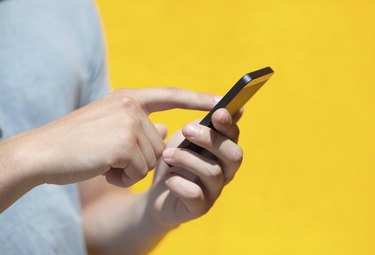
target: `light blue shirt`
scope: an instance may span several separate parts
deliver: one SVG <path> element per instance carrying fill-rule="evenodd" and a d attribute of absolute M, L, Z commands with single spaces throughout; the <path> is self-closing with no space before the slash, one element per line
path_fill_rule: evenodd
<path fill-rule="evenodd" d="M 0 128 L 4 139 L 19 133 L 48 123 L 108 93 L 108 83 L 105 58 L 105 46 L 103 41 L 100 22 L 94 1 L 88 0 L 0 0 Z M 44 254 L 86 254 L 81 225 L 80 204 L 76 185 L 41 185 L 26 194 L 0 215 L 0 255 L 13 254 L 17 255 Z"/>

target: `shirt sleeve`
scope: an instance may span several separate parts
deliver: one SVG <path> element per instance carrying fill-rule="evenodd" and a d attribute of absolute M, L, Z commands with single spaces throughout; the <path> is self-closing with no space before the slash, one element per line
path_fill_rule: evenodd
<path fill-rule="evenodd" d="M 106 95 L 110 92 L 111 88 L 109 80 L 107 58 L 107 52 L 101 20 L 100 20 L 96 6 L 93 6 L 93 11 L 92 9 L 93 16 L 91 20 L 88 25 L 93 28 L 92 33 L 89 37 L 89 45 L 91 45 L 89 53 L 87 58 L 88 60 L 88 74 L 86 82 L 82 88 L 80 100 L 80 106 L 83 106 L 102 97 Z"/>

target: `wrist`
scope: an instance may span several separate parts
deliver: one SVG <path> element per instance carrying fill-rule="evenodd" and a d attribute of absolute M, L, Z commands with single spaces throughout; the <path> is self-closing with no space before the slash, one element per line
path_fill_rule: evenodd
<path fill-rule="evenodd" d="M 174 225 L 162 219 L 166 216 L 161 214 L 163 213 L 155 207 L 155 202 L 152 195 L 153 190 L 152 186 L 150 189 L 141 195 L 140 194 L 139 201 L 138 206 L 139 204 L 139 212 L 143 214 L 141 224 L 142 224 L 155 234 L 164 235 L 179 225 Z"/>
<path fill-rule="evenodd" d="M 26 186 L 30 189 L 43 183 L 43 178 L 37 164 L 37 160 L 36 153 L 29 148 L 30 142 L 25 139 L 24 134 L 20 134 L 12 137 L 4 141 L 1 145 L 2 158 L 1 159 L 1 168 L 9 177 L 13 177 L 14 179 L 19 181 L 22 185 Z"/>
<path fill-rule="evenodd" d="M 23 143 L 15 142 L 16 138 L 11 138 L 0 143 L 0 213 L 10 206 L 18 199 L 36 186 L 40 184 L 40 180 L 31 167 L 32 163 L 27 159 L 31 153 L 25 153 L 19 145 Z"/>

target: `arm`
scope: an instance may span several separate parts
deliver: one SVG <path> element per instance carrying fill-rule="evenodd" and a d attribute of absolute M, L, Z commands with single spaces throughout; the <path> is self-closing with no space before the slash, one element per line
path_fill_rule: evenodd
<path fill-rule="evenodd" d="M 127 189 L 121 189 L 106 182 L 103 177 L 96 177 L 96 178 L 80 183 L 79 188 L 82 207 L 82 224 L 88 250 L 90 254 L 112 254 L 117 253 L 136 254 L 142 254 L 151 249 L 164 237 L 171 228 L 162 227 L 154 218 L 147 217 L 151 214 L 146 214 L 147 198 L 147 192 L 140 194 L 134 193 Z M 167 134 L 167 129 L 164 125 L 154 124 L 163 139 Z"/>
<path fill-rule="evenodd" d="M 23 145 L 18 141 L 23 140 L 20 135 L 10 138 L 0 143 L 0 213 L 2 212 L 23 195 L 33 188 L 41 183 L 41 178 L 37 173 L 33 158 L 22 149 Z"/>
<path fill-rule="evenodd" d="M 122 91 L 117 91 L 44 126 L 14 136 L 0 144 L 0 208 L 2 212 L 29 190 L 42 183 L 63 184 L 73 183 L 86 180 L 101 174 L 105 174 L 108 180 L 112 183 L 128 186 L 142 178 L 149 170 L 155 166 L 156 159 L 162 152 L 164 144 L 157 131 L 152 125 L 142 107 L 134 98 L 124 95 Z"/>
<path fill-rule="evenodd" d="M 236 143 L 239 134 L 238 128 L 227 111 L 222 109 L 217 111 L 213 116 L 213 123 L 218 132 L 202 126 L 200 131 L 194 137 L 188 134 L 187 126 L 183 130 L 183 134 L 189 139 L 207 149 L 216 156 L 216 160 L 207 155 L 202 156 L 182 149 L 170 149 L 173 153 L 169 156 L 166 150 L 156 170 L 154 183 L 148 191 L 139 195 L 128 192 L 105 189 L 105 183 L 91 181 L 89 185 L 83 184 L 83 227 L 90 254 L 144 254 L 151 250 L 169 231 L 182 223 L 205 214 L 217 199 L 223 187 L 232 179 L 242 160 L 242 152 Z M 183 139 L 180 131 L 169 141 L 168 146 L 173 148 Z M 97 199 L 91 199 L 90 196 L 96 196 L 98 187 L 101 194 Z M 164 160 L 175 167 L 170 168 L 165 164 Z"/>
<path fill-rule="evenodd" d="M 61 118 L 46 125 L 15 136 L 5 141 L 0 144 L 0 210 L 2 211 L 6 209 L 21 196 L 34 187 L 42 183 L 63 184 L 80 182 L 104 174 L 108 182 L 125 187 L 129 186 L 143 178 L 154 167 L 164 148 L 164 143 L 156 129 L 147 116 L 150 112 L 165 110 L 178 107 L 182 108 L 208 110 L 215 104 L 214 96 L 180 89 L 166 88 L 156 88 L 152 89 L 132 90 L 122 90 L 116 91 L 101 99 L 87 105 Z"/>
<path fill-rule="evenodd" d="M 82 205 L 82 209 L 83 229 L 87 247 L 90 254 L 143 254 L 152 249 L 163 237 L 172 228 L 166 228 L 157 222 L 146 212 L 147 202 L 147 193 L 137 194 L 125 189 L 119 189 L 113 186 L 111 188 L 102 177 L 98 177 L 81 184 L 80 189 Z M 90 198 L 92 196 L 98 196 L 94 199 Z"/>

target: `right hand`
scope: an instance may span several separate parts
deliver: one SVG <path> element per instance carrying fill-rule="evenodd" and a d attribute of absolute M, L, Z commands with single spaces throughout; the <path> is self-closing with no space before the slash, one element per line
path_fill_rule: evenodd
<path fill-rule="evenodd" d="M 127 187 L 145 177 L 149 170 L 154 168 L 164 149 L 164 143 L 157 129 L 146 116 L 152 112 L 176 108 L 204 110 L 210 110 L 217 102 L 214 95 L 194 92 L 175 88 L 150 88 L 148 89 L 123 89 L 116 91 L 105 97 L 81 108 L 61 118 L 42 127 L 17 135 L 10 139 L 14 143 L 19 144 L 19 159 L 27 161 L 35 178 L 39 178 L 40 183 L 67 184 L 86 180 L 101 174 L 106 175 L 107 181 L 115 185 Z"/>

